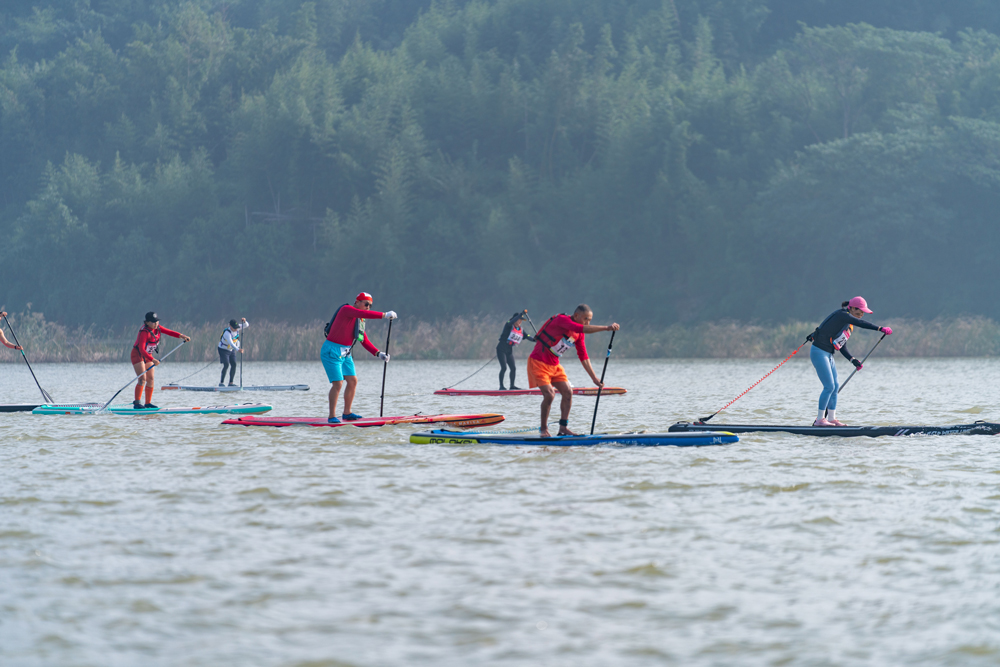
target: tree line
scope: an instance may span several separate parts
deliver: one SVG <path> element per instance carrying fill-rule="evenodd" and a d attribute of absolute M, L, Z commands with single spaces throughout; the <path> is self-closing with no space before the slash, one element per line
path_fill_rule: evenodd
<path fill-rule="evenodd" d="M 558 312 L 585 300 L 603 317 L 658 325 L 716 320 L 811 320 L 859 292 L 883 315 L 922 318 L 966 314 L 1000 317 L 993 291 L 1000 240 L 1000 6 L 985 0 L 875 0 L 837 3 L 809 0 L 78 0 L 70 2 L 9 1 L 0 10 L 0 284 L 7 309 L 32 308 L 65 325 L 122 324 L 153 308 L 166 318 L 202 321 L 247 314 L 298 322 L 324 318 L 361 288 L 375 294 L 379 306 L 429 319 L 488 312 Z"/>

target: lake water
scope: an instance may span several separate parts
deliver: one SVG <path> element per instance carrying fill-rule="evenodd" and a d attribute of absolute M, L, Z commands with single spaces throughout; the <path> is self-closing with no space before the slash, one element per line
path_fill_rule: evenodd
<path fill-rule="evenodd" d="M 823 439 L 786 435 L 745 435 L 737 445 L 698 448 L 575 448 L 408 445 L 414 427 L 254 429 L 222 425 L 220 416 L 41 416 L 2 414 L 0 422 L 0 664 L 7 666 L 271 666 L 282 667 L 528 665 L 1000 665 L 1000 440 L 983 436 Z M 1000 360 L 872 360 L 844 391 L 837 416 L 851 424 L 943 424 L 1000 420 Z M 606 379 L 630 393 L 602 398 L 599 429 L 661 429 L 714 412 L 773 367 L 776 361 L 612 361 Z M 430 393 L 474 371 L 482 361 L 394 362 L 389 366 L 385 413 L 503 412 L 507 429 L 536 425 L 539 398 L 437 397 Z M 244 369 L 246 383 L 309 383 L 312 392 L 221 394 L 156 391 L 160 406 L 249 401 L 271 402 L 277 415 L 325 415 L 327 382 L 318 363 L 256 363 Z M 820 386 L 808 363 L 795 359 L 712 422 L 811 423 Z M 104 400 L 129 378 L 129 365 L 37 365 L 42 385 L 60 401 Z M 36 402 L 37 390 L 23 365 L 0 365 L 0 402 Z M 361 363 L 357 413 L 377 416 L 382 364 Z M 576 397 L 570 426 L 587 429 L 595 399 Z M 165 363 L 156 386 L 196 370 L 200 365 Z M 493 367 L 461 386 L 495 389 Z M 575 385 L 589 384 L 575 360 L 566 365 Z M 217 378 L 215 366 L 192 379 L 207 385 Z"/>

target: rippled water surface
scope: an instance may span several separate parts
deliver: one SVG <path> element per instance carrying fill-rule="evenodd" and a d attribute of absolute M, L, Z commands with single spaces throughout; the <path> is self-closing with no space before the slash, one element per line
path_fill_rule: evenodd
<path fill-rule="evenodd" d="M 738 445 L 700 448 L 580 448 L 408 445 L 409 427 L 252 429 L 221 425 L 219 416 L 41 416 L 2 414 L 0 423 L 0 665 L 254 665 L 311 667 L 405 665 L 1000 665 L 1000 457 L 997 438 L 977 436 L 821 440 L 791 435 L 746 435 Z M 838 416 L 849 423 L 934 424 L 1000 421 L 1000 361 L 974 360 L 872 360 L 844 391 Z M 657 429 L 712 413 L 774 366 L 775 361 L 611 361 L 607 381 L 630 389 L 626 396 L 602 398 L 599 429 Z M 538 398 L 436 398 L 430 391 L 458 380 L 483 362 L 393 362 L 389 369 L 386 414 L 502 411 L 509 429 L 536 425 Z M 274 363 L 246 368 L 251 383 L 310 383 L 311 392 L 213 395 L 158 391 L 154 401 L 163 406 L 263 400 L 285 415 L 324 415 L 327 385 L 319 364 Z M 809 364 L 795 360 L 763 383 L 714 422 L 808 423 L 820 387 Z M 60 401 L 103 400 L 129 378 L 128 365 L 38 365 L 41 382 Z M 0 365 L 0 402 L 34 402 L 38 394 L 24 366 Z M 376 416 L 382 365 L 363 363 L 356 412 Z M 594 399 L 576 397 L 571 425 L 588 427 Z M 158 385 L 199 367 L 168 362 L 159 372 Z M 495 387 L 492 368 L 463 386 Z M 589 384 L 575 360 L 568 367 L 575 384 Z M 197 377 L 210 383 L 215 368 Z"/>

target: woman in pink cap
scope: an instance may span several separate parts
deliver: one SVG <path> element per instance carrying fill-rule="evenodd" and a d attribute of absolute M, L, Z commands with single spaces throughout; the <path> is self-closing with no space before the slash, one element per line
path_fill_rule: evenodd
<path fill-rule="evenodd" d="M 807 339 L 812 341 L 810 358 L 823 385 L 818 407 L 818 416 L 813 426 L 845 426 L 835 418 L 839 386 L 834 354 L 837 350 L 859 370 L 863 367 L 861 362 L 850 354 L 846 346 L 855 325 L 861 328 L 878 331 L 888 335 L 892 334 L 891 327 L 881 327 L 862 320 L 864 313 L 872 313 L 863 297 L 858 296 L 842 303 L 842 307 L 827 317 Z"/>

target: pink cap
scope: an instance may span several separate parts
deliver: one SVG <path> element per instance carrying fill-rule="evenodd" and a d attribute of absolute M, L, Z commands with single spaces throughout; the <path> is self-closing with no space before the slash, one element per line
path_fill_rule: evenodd
<path fill-rule="evenodd" d="M 857 308 L 861 310 L 866 313 L 872 313 L 873 311 L 868 308 L 866 301 L 862 296 L 856 296 L 849 301 L 849 307 Z"/>
<path fill-rule="evenodd" d="M 369 293 L 365 292 L 360 292 L 356 298 L 356 301 L 366 301 L 373 302 L 373 298 Z"/>

